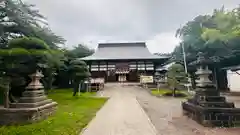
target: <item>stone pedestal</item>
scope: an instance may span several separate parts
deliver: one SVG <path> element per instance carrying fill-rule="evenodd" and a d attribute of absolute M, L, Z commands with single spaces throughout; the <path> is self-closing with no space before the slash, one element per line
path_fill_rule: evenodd
<path fill-rule="evenodd" d="M 57 107 L 57 103 L 47 98 L 44 92 L 44 88 L 42 84 L 41 84 L 39 80 L 41 79 L 42 75 L 39 71 L 29 76 L 32 78 L 32 82 L 27 86 L 26 91 L 24 91 L 22 96 L 19 101 L 20 102 L 14 103 L 10 103 L 10 107 L 8 108 L 4 108 L 0 109 L 0 124 L 2 125 L 15 124 L 19 124 L 30 123 L 41 120 L 46 118 L 55 112 Z"/>
<path fill-rule="evenodd" d="M 196 73 L 199 77 L 199 80 L 195 81 L 197 82 L 197 89 L 194 97 L 182 103 L 182 106 L 184 114 L 188 116 L 197 122 L 203 125 L 203 126 L 220 127 L 232 127 L 239 124 L 240 122 L 240 108 L 235 108 L 234 103 L 230 103 L 226 101 L 225 97 L 221 96 L 219 91 L 215 89 L 212 83 L 209 79 L 208 76 L 212 73 L 208 68 L 206 61 L 203 60 L 205 59 L 201 59 L 195 64 L 200 64 L 200 65 Z"/>

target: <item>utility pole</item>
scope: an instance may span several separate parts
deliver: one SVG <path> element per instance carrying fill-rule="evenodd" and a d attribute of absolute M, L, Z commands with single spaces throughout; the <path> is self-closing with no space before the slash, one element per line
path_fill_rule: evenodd
<path fill-rule="evenodd" d="M 184 61 L 185 72 L 187 75 L 188 76 L 188 71 L 187 67 L 186 56 L 185 51 L 184 44 L 180 43 L 182 48 L 183 53 L 183 57 Z M 187 86 L 188 92 L 190 92 L 189 83 Z M 188 78 L 187 76 L 188 82 L 189 80 L 189 76 Z"/>

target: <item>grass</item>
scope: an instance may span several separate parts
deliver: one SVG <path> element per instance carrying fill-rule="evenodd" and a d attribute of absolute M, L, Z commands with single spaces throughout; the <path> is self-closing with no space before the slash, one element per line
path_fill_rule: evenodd
<path fill-rule="evenodd" d="M 173 90 L 166 89 L 162 89 L 156 90 L 158 89 L 152 89 L 151 92 L 152 95 L 159 96 L 163 96 L 168 93 L 171 93 L 172 91 Z M 189 95 L 187 91 L 185 90 L 176 90 L 176 94 L 185 94 L 187 97 Z"/>
<path fill-rule="evenodd" d="M 73 97 L 72 95 L 72 91 L 70 90 L 54 90 L 49 93 L 48 97 L 52 99 L 58 103 L 58 109 L 56 113 L 52 116 L 51 116 L 47 119 L 40 122 L 27 125 L 19 126 L 8 126 L 0 127 L 0 135 L 78 135 L 82 129 L 86 126 L 95 115 L 96 113 L 102 106 L 107 100 L 106 98 L 100 98 L 92 97 L 96 93 L 84 93 L 80 95 L 82 96 L 77 97 Z"/>

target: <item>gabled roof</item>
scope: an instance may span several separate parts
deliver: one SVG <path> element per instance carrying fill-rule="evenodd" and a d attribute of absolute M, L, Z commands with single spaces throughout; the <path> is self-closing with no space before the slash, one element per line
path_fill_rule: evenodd
<path fill-rule="evenodd" d="M 136 43 L 100 43 L 96 51 L 93 55 L 86 57 L 80 59 L 85 60 L 117 60 L 134 59 L 164 59 L 169 57 L 167 57 L 154 55 L 151 53 L 149 51 L 145 43 L 143 42 L 138 42 Z"/>

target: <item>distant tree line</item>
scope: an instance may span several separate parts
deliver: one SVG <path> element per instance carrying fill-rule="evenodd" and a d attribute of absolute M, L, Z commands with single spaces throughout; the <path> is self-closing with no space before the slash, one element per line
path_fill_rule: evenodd
<path fill-rule="evenodd" d="M 240 64 L 240 6 L 231 10 L 227 10 L 223 7 L 219 9 L 214 9 L 213 14 L 204 15 L 200 15 L 196 17 L 192 20 L 188 22 L 176 31 L 176 37 L 180 38 L 181 40 L 180 44 L 176 46 L 169 61 L 173 61 L 178 62 L 183 64 L 183 51 L 182 47 L 186 48 L 185 49 L 186 59 L 188 67 L 188 70 L 191 75 L 193 80 L 196 77 L 194 73 L 196 69 L 196 67 L 189 66 L 189 64 L 197 59 L 197 53 L 202 52 L 206 58 L 209 58 L 212 62 L 211 66 L 210 68 L 214 71 L 215 77 L 214 81 L 219 81 L 219 86 L 226 90 L 226 83 L 223 83 L 226 78 L 226 76 L 222 69 L 224 67 L 232 66 Z"/>
<path fill-rule="evenodd" d="M 35 5 L 25 3 L 20 0 L 5 0 L 0 2 L 0 65 L 1 63 L 0 72 L 0 98 L 2 97 L 3 91 L 10 93 L 9 97 L 12 103 L 13 101 L 22 94 L 30 80 L 29 75 L 37 70 L 41 70 L 45 76 L 41 80 L 45 87 L 46 91 L 50 90 L 54 87 L 66 87 L 73 88 L 73 85 L 69 84 L 69 81 L 89 76 L 87 66 L 79 60 L 76 62 L 78 58 L 84 57 L 92 54 L 93 50 L 89 49 L 87 46 L 79 44 L 73 49 L 64 49 L 59 46 L 64 45 L 66 40 L 62 37 L 55 34 L 49 27 L 45 17 L 35 8 Z M 79 80 L 74 82 L 79 83 Z M 76 66 L 72 65 L 76 63 Z"/>
<path fill-rule="evenodd" d="M 175 48 L 172 54 L 173 55 L 172 59 L 176 61 L 182 61 L 183 56 L 182 47 L 180 46 L 184 46 L 188 63 L 192 61 L 196 60 L 196 54 L 199 52 L 203 52 L 205 56 L 209 58 L 213 61 L 216 66 L 221 67 L 238 64 L 240 63 L 240 6 L 231 10 L 227 10 L 223 7 L 220 9 L 215 9 L 212 14 L 208 15 L 200 15 L 196 17 L 192 20 L 188 22 L 182 27 L 177 30 L 176 35 L 178 37 L 182 40 L 180 44 Z"/>

